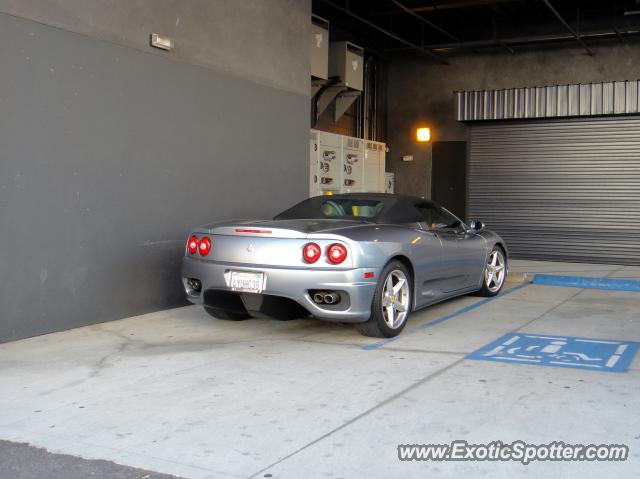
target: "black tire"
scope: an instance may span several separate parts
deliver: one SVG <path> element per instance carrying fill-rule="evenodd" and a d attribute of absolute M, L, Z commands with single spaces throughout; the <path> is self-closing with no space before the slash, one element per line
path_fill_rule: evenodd
<path fill-rule="evenodd" d="M 224 320 L 239 321 L 249 319 L 251 318 L 250 314 L 244 313 L 233 312 L 222 309 L 215 308 L 204 306 L 205 311 L 214 318 Z"/>
<path fill-rule="evenodd" d="M 506 280 L 507 262 L 506 255 L 503 249 L 499 246 L 494 246 L 494 247 L 488 256 L 489 260 L 495 252 L 502 258 L 502 265 L 504 269 L 504 275 L 502 279 L 498 288 L 490 288 L 487 282 L 487 269 L 489 265 L 485 265 L 482 276 L 482 287 L 478 290 L 476 294 L 483 297 L 492 297 L 498 295 L 502 289 Z"/>
<path fill-rule="evenodd" d="M 405 266 L 400 262 L 395 260 L 388 263 L 383 270 L 375 290 L 371 308 L 371 317 L 365 322 L 355 324 L 355 328 L 364 336 L 383 338 L 388 338 L 397 336 L 404 328 L 409 318 L 413 302 L 413 287 L 411 275 Z M 408 306 L 405 317 L 401 324 L 395 328 L 391 328 L 385 320 L 382 303 L 385 284 L 388 277 L 395 271 L 401 271 L 405 276 L 408 286 Z"/>

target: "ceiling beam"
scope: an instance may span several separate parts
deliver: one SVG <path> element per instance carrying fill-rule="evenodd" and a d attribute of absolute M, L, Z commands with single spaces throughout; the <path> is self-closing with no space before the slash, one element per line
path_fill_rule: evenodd
<path fill-rule="evenodd" d="M 582 46 L 586 50 L 589 55 L 593 56 L 594 52 L 590 49 L 582 39 L 582 37 L 575 31 L 573 29 L 560 14 L 553 6 L 550 2 L 550 0 L 543 0 L 543 1 L 556 17 Z"/>
<path fill-rule="evenodd" d="M 407 13 L 416 18 L 428 26 L 438 31 L 452 40 L 456 41 L 460 41 L 460 39 L 442 28 L 426 19 L 422 16 L 415 12 L 411 9 L 400 2 L 396 0 L 389 0 L 394 4 L 403 10 Z"/>
<path fill-rule="evenodd" d="M 409 47 L 422 53 L 423 54 L 428 56 L 439 63 L 445 65 L 450 65 L 445 59 L 428 49 L 424 48 L 405 39 L 385 29 L 363 17 L 354 13 L 348 9 L 336 4 L 329 0 L 322 0 L 323 2 L 353 18 L 384 34 Z"/>

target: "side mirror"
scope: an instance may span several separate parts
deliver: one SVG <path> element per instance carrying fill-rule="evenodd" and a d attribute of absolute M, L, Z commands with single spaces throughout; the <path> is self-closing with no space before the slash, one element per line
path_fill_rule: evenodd
<path fill-rule="evenodd" d="M 483 230 L 485 226 L 483 222 L 480 220 L 472 220 L 469 225 L 471 230 L 474 231 L 479 231 Z"/>

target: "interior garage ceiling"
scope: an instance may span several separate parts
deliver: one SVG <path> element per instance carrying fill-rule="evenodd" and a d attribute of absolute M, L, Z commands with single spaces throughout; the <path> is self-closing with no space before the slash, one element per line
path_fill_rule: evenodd
<path fill-rule="evenodd" d="M 476 53 L 499 50 L 514 53 L 521 49 L 573 44 L 584 49 L 586 54 L 593 54 L 590 45 L 605 41 L 625 41 L 629 37 L 640 38 L 640 0 L 435 0 L 431 1 L 419 0 L 313 0 L 313 13 L 331 21 L 332 38 L 351 40 L 382 56 L 390 57 L 423 55 L 436 62 L 446 63 L 449 56 L 459 53 Z"/>

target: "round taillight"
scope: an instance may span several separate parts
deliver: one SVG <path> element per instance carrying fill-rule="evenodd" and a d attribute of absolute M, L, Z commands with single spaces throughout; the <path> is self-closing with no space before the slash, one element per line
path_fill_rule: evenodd
<path fill-rule="evenodd" d="M 190 255 L 191 254 L 196 254 L 198 250 L 198 238 L 195 236 L 191 236 L 188 241 L 187 245 L 187 249 Z"/>
<path fill-rule="evenodd" d="M 306 243 L 303 248 L 303 258 L 305 262 L 309 263 L 313 263 L 317 262 L 321 255 L 321 249 L 319 245 L 315 243 Z"/>
<path fill-rule="evenodd" d="M 336 243 L 329 246 L 327 250 L 327 257 L 329 262 L 333 264 L 338 264 L 343 263 L 347 256 L 347 250 L 345 246 L 341 244 Z"/>
<path fill-rule="evenodd" d="M 205 237 L 201 238 L 198 244 L 198 249 L 201 256 L 207 256 L 211 250 L 211 242 L 209 238 Z"/>

